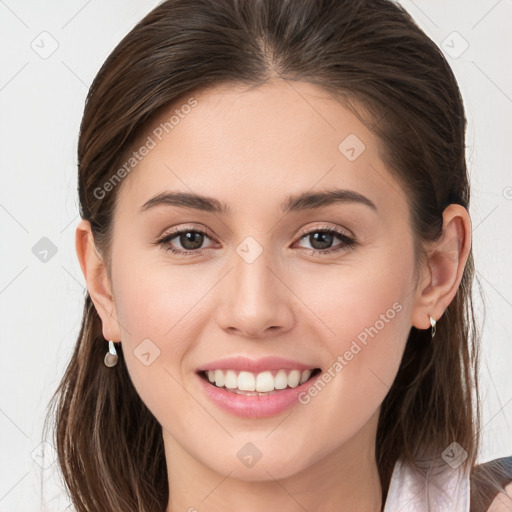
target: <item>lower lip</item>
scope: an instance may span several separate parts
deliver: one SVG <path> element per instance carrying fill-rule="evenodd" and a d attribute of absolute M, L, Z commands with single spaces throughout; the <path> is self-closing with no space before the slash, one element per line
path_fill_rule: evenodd
<path fill-rule="evenodd" d="M 306 391 L 316 380 L 321 375 L 321 371 L 319 374 L 300 385 L 295 388 L 288 388 L 269 395 L 244 395 L 233 392 L 227 391 L 223 388 L 219 388 L 207 381 L 198 374 L 196 374 L 204 391 L 211 400 L 221 408 L 240 417 L 249 418 L 261 418 L 274 416 L 279 414 L 286 410 L 296 403 L 299 403 L 298 399 L 298 395 Z"/>

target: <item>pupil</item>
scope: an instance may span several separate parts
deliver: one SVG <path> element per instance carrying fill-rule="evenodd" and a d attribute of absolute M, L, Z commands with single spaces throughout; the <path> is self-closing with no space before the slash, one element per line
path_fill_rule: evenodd
<path fill-rule="evenodd" d="M 195 249 L 199 248 L 202 244 L 203 240 L 203 234 L 196 232 L 188 232 L 180 235 L 180 242 L 184 248 L 189 249 Z"/>
<path fill-rule="evenodd" d="M 310 242 L 313 247 L 317 249 L 322 249 L 329 248 L 332 242 L 333 236 L 333 235 L 329 233 L 318 232 L 311 235 L 310 236 Z M 315 247 L 315 243 L 320 243 L 320 247 Z"/>

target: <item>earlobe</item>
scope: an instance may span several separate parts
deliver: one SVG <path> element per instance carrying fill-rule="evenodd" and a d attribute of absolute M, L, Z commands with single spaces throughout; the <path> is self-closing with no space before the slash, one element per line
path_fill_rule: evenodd
<path fill-rule="evenodd" d="M 443 232 L 440 238 L 429 246 L 427 250 L 427 257 L 422 269 L 422 277 L 418 283 L 413 311 L 412 322 L 413 326 L 419 329 L 427 329 L 431 327 L 430 320 L 431 315 L 437 322 L 455 296 L 461 280 L 471 247 L 471 223 L 469 215 L 465 208 L 456 204 L 451 204 L 443 211 Z"/>
<path fill-rule="evenodd" d="M 112 292 L 111 284 L 108 277 L 106 266 L 102 258 L 95 245 L 94 240 L 89 221 L 82 219 L 77 226 L 75 236 L 75 246 L 78 258 L 87 286 L 89 294 L 102 321 L 103 335 L 106 340 L 121 340 L 121 333 L 117 319 L 117 315 L 114 298 Z"/>

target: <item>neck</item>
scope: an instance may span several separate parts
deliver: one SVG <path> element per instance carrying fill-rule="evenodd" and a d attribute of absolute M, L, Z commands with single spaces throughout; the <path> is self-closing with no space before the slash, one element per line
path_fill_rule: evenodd
<path fill-rule="evenodd" d="M 300 471 L 284 478 L 275 478 L 280 469 L 278 465 L 265 469 L 263 479 L 250 481 L 233 478 L 228 470 L 225 474 L 221 474 L 206 466 L 184 450 L 168 432 L 164 431 L 164 441 L 168 470 L 170 497 L 166 512 L 235 512 L 242 508 L 246 512 L 267 512 L 271 509 L 284 512 L 380 512 L 382 507 L 381 484 L 375 458 L 375 443 L 369 442 L 368 434 L 375 431 L 377 414 L 356 436 Z"/>

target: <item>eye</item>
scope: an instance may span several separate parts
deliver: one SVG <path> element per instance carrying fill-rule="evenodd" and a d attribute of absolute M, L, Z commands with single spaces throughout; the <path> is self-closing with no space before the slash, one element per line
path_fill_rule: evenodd
<path fill-rule="evenodd" d="M 300 241 L 305 239 L 314 247 L 309 251 L 313 254 L 325 255 L 355 247 L 357 243 L 355 239 L 339 230 L 331 227 L 322 227 L 311 230 L 301 236 Z M 341 242 L 338 246 L 333 248 L 332 244 L 337 237 Z"/>
<path fill-rule="evenodd" d="M 205 247 L 201 247 L 206 237 L 209 238 L 211 236 L 207 230 L 186 228 L 182 228 L 182 229 L 174 231 L 165 235 L 156 242 L 155 244 L 163 246 L 169 251 L 176 254 L 187 256 L 196 254 Z M 170 244 L 175 238 L 184 249 L 175 248 Z"/>
<path fill-rule="evenodd" d="M 183 228 L 166 234 L 155 242 L 155 245 L 161 245 L 168 251 L 181 256 L 192 256 L 197 254 L 207 247 L 202 247 L 206 238 L 214 238 L 209 232 L 210 231 L 196 228 Z M 312 246 L 309 250 L 311 254 L 326 255 L 356 246 L 357 242 L 354 238 L 339 230 L 331 227 L 322 227 L 306 232 L 300 237 L 299 241 L 307 239 Z M 178 239 L 173 243 L 179 243 L 182 249 L 174 247 L 171 243 L 174 239 Z M 332 244 L 337 237 L 341 242 L 333 248 Z"/>

